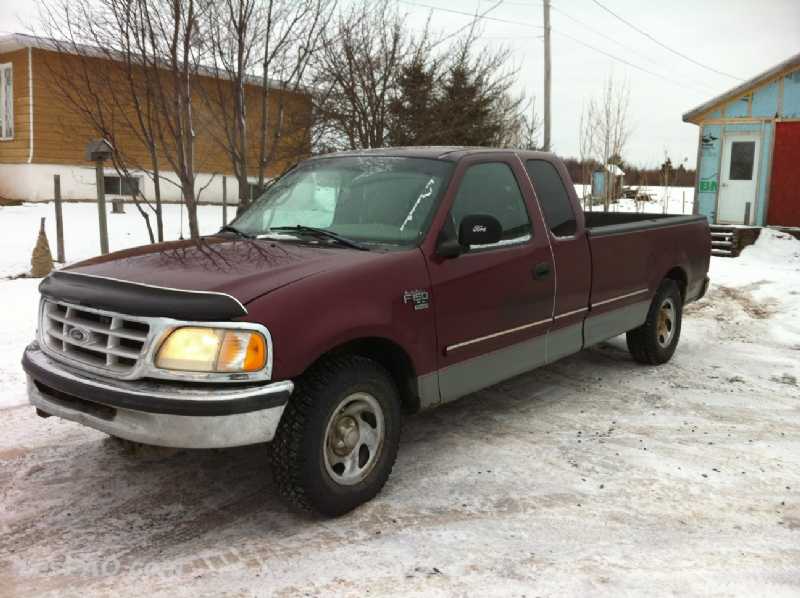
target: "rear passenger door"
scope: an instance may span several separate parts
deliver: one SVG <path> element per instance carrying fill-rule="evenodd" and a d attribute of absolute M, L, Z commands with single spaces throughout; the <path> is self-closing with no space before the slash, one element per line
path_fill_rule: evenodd
<path fill-rule="evenodd" d="M 547 353 L 550 362 L 580 350 L 583 344 L 583 321 L 588 310 L 591 276 L 591 258 L 583 218 L 573 189 L 569 189 L 565 182 L 572 184 L 565 168 L 560 163 L 556 164 L 543 158 L 525 160 L 525 168 L 529 176 L 544 217 L 555 261 L 555 298 L 554 321 L 548 340 Z"/>
<path fill-rule="evenodd" d="M 550 247 L 523 168 L 514 155 L 499 159 L 496 154 L 491 158 L 466 158 L 459 164 L 454 179 L 455 193 L 449 192 L 442 207 L 448 213 L 443 225 L 455 232 L 464 216 L 480 214 L 493 216 L 500 221 L 503 231 L 502 240 L 492 245 L 473 247 L 458 257 L 446 259 L 434 255 L 428 256 L 437 326 L 439 357 L 439 380 L 442 399 L 448 401 L 521 373 L 544 363 L 546 355 L 546 335 L 552 321 L 554 285 Z"/>

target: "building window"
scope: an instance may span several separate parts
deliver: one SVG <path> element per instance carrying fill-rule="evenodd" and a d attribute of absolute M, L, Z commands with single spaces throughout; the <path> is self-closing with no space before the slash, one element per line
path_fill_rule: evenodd
<path fill-rule="evenodd" d="M 0 139 L 11 139 L 14 137 L 13 116 L 13 72 L 11 62 L 4 64 L 0 64 Z"/>
<path fill-rule="evenodd" d="M 107 195 L 114 195 L 131 196 L 139 193 L 139 177 L 104 176 L 104 193 Z"/>

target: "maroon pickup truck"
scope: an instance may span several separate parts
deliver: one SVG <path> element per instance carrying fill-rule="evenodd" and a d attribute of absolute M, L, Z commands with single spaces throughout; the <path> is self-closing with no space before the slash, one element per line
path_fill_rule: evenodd
<path fill-rule="evenodd" d="M 679 340 L 683 305 L 705 294 L 711 242 L 705 217 L 582 212 L 564 165 L 551 154 L 523 151 L 452 148 L 401 148 L 326 155 L 303 161 L 276 180 L 246 212 L 216 234 L 195 242 L 183 241 L 142 247 L 89 260 L 54 273 L 42 281 L 38 338 L 23 353 L 30 400 L 42 417 L 55 415 L 137 443 L 186 448 L 230 447 L 271 441 L 272 468 L 279 491 L 295 505 L 329 515 L 344 513 L 377 494 L 387 480 L 399 449 L 401 415 L 435 407 L 626 332 L 632 358 L 653 366 L 670 360 Z"/>

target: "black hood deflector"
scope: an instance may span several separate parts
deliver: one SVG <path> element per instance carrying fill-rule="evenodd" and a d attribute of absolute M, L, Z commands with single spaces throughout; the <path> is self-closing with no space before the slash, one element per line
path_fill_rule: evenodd
<path fill-rule="evenodd" d="M 227 321 L 247 315 L 247 310 L 237 299 L 225 293 L 185 290 L 148 285 L 99 276 L 61 271 L 55 271 L 48 276 L 38 285 L 41 295 L 51 299 L 135 316 L 162 317 L 191 321 Z"/>

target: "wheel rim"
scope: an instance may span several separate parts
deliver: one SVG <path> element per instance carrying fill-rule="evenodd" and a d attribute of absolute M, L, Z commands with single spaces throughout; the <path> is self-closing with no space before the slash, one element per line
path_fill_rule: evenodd
<path fill-rule="evenodd" d="M 663 301 L 659 309 L 657 327 L 657 342 L 661 347 L 665 347 L 669 346 L 675 334 L 676 318 L 676 310 L 672 299 L 667 298 Z"/>
<path fill-rule="evenodd" d="M 350 486 L 363 481 L 374 468 L 383 447 L 385 432 L 384 412 L 375 397 L 367 393 L 359 392 L 350 395 L 343 399 L 334 411 L 327 423 L 324 446 L 324 457 L 326 470 L 333 481 L 341 485 Z"/>

